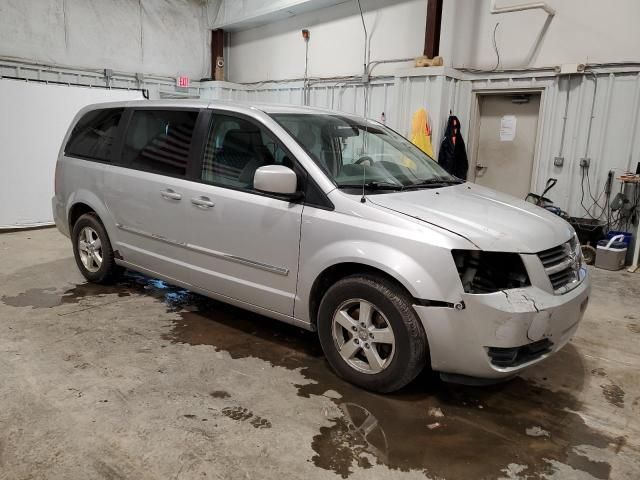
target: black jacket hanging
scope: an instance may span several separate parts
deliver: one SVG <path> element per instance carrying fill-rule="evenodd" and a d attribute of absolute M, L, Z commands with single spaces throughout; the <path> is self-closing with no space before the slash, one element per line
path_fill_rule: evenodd
<path fill-rule="evenodd" d="M 465 144 L 460 131 L 460 122 L 456 116 L 451 115 L 448 119 L 446 130 L 439 150 L 438 163 L 449 173 L 459 178 L 466 180 L 467 176 L 468 166 Z"/>

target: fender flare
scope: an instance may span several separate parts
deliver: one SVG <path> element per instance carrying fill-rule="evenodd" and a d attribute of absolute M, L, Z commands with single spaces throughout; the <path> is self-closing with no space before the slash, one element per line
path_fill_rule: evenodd
<path fill-rule="evenodd" d="M 72 231 L 72 227 L 69 222 L 72 208 L 79 203 L 87 205 L 96 212 L 102 223 L 107 233 L 112 244 L 116 242 L 117 233 L 113 227 L 115 224 L 113 219 L 108 209 L 95 193 L 85 189 L 79 189 L 71 194 L 67 200 L 67 204 L 65 207 L 65 220 L 69 226 L 70 234 Z"/>
<path fill-rule="evenodd" d="M 358 264 L 376 269 L 386 274 L 401 284 L 414 299 L 440 301 L 454 303 L 460 300 L 460 291 L 452 282 L 459 282 L 459 277 L 452 259 L 446 264 L 450 266 L 450 272 L 447 272 L 442 261 L 445 255 L 439 255 L 441 266 L 435 265 L 428 269 L 416 259 L 393 247 L 373 242 L 354 242 L 345 240 L 329 244 L 325 246 L 300 265 L 298 288 L 298 300 L 302 308 L 296 307 L 295 316 L 305 321 L 312 321 L 310 313 L 311 300 L 311 293 L 316 281 L 327 269 L 342 264 Z M 440 273 L 443 278 L 435 278 L 432 272 Z M 443 253 L 446 251 L 449 258 L 448 250 L 442 249 Z M 339 256 L 335 256 L 335 252 L 340 252 Z M 442 280 L 449 277 L 450 281 Z"/>

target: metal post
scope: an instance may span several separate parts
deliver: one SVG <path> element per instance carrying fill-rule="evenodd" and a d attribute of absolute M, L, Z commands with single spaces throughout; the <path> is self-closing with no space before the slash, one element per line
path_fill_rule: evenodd
<path fill-rule="evenodd" d="M 211 78 L 214 79 L 216 78 L 216 68 L 220 69 L 224 68 L 224 29 L 217 29 L 212 31 L 211 40 Z M 217 65 L 218 59 L 222 59 L 222 65 Z"/>
<path fill-rule="evenodd" d="M 439 55 L 439 49 L 441 26 L 442 10 L 443 0 L 428 0 L 427 5 L 427 11 L 425 37 L 424 50 L 424 56 L 431 59 Z"/>

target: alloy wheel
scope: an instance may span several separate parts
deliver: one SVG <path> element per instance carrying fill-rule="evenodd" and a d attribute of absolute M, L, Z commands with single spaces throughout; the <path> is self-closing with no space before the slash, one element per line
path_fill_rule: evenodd
<path fill-rule="evenodd" d="M 382 371 L 391 363 L 395 350 L 395 338 L 390 323 L 384 315 L 376 306 L 369 302 L 361 299 L 351 299 L 341 304 L 336 311 L 332 320 L 332 326 L 333 338 L 338 351 L 343 360 L 357 371 L 369 374 L 376 374 Z"/>
<path fill-rule="evenodd" d="M 83 265 L 89 272 L 96 273 L 100 268 L 103 261 L 103 254 L 101 241 L 96 231 L 92 228 L 87 226 L 82 229 L 78 237 L 78 251 Z"/>

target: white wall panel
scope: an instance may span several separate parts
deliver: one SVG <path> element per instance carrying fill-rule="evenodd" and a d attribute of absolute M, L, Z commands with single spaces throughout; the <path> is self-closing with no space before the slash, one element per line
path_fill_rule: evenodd
<path fill-rule="evenodd" d="M 142 98 L 140 91 L 115 90 L 42 84 L 2 79 L 0 83 L 0 175 L 0 229 L 44 225 L 52 223 L 51 200 L 54 193 L 54 175 L 56 159 L 64 136 L 71 121 L 79 109 L 89 104 L 109 101 L 138 99 Z"/>
<path fill-rule="evenodd" d="M 17 57 L 47 63 L 163 75 L 187 74 L 196 79 L 210 75 L 210 32 L 208 28 L 206 2 L 197 0 L 0 0 L 0 55 Z"/>
<path fill-rule="evenodd" d="M 568 63 L 600 63 L 630 61 L 637 61 L 640 42 L 640 31 L 637 27 L 637 22 L 640 17 L 640 3 L 636 0 L 618 0 L 606 2 L 599 0 L 544 0 L 557 12 L 544 27 L 548 17 L 543 10 L 533 10 L 496 14 L 490 14 L 490 0 L 449 0 L 443 3 L 443 21 L 440 48 L 447 64 L 456 67 L 477 67 L 492 68 L 497 64 L 493 43 L 493 33 L 496 23 L 500 24 L 496 32 L 496 42 L 500 55 L 502 68 L 542 67 Z M 527 3 L 520 0 L 496 0 L 497 7 Z M 537 39 L 541 36 L 539 47 L 535 49 Z"/>
<path fill-rule="evenodd" d="M 228 80 L 236 82 L 303 78 L 305 66 L 305 43 L 301 35 L 301 29 L 308 28 L 312 36 L 309 42 L 309 76 L 321 77 L 363 74 L 364 36 L 359 10 L 355 1 L 349 0 L 338 5 L 299 15 L 245 31 L 231 32 L 227 68 Z M 426 9 L 426 0 L 361 0 L 365 20 L 371 41 L 371 61 L 394 58 L 413 58 L 423 53 Z M 373 71 L 377 75 L 393 72 L 397 67 L 382 64 Z"/>
<path fill-rule="evenodd" d="M 60 29 L 53 29 L 49 26 L 39 26 L 45 30 L 54 32 L 65 40 L 65 47 L 49 60 L 74 64 L 90 65 L 94 67 L 113 68 L 131 71 L 139 71 L 143 60 L 141 12 L 139 3 L 135 0 L 120 0 L 116 2 L 101 2 L 81 0 L 67 0 L 63 1 L 65 24 Z M 28 58 L 38 58 L 49 49 L 41 45 L 34 45 L 22 55 Z M 23 2 L 23 8 L 33 12 L 38 10 L 28 2 Z M 58 2 L 39 2 L 40 5 L 57 3 Z"/>
<path fill-rule="evenodd" d="M 564 63 L 600 63 L 638 61 L 640 4 L 639 0 L 617 0 L 613 2 L 598 0 L 545 0 L 557 13 L 550 21 L 543 10 L 534 10 L 490 15 L 490 0 L 450 0 L 444 2 L 440 51 L 446 65 L 454 68 L 469 67 L 493 69 L 497 60 L 493 42 L 493 32 L 497 22 L 496 39 L 501 68 L 533 68 L 554 66 Z M 309 75 L 322 77 L 361 74 L 364 49 L 362 27 L 356 3 L 350 0 L 344 3 L 231 34 L 227 70 L 229 81 L 240 82 L 301 78 L 304 72 L 305 46 L 300 34 L 300 29 L 307 28 L 312 32 L 309 47 Z M 425 28 L 426 0 L 361 0 L 366 24 L 371 38 L 371 60 L 413 58 L 422 54 Z M 247 2 L 229 0 L 227 6 L 235 4 L 238 12 L 249 12 L 253 6 L 270 3 L 263 0 Z M 381 65 L 374 70 L 376 74 L 392 75 L 398 65 Z M 497 0 L 497 6 L 521 4 L 522 0 Z"/>

